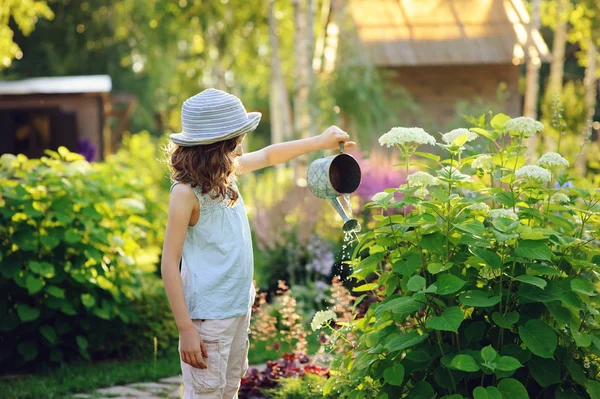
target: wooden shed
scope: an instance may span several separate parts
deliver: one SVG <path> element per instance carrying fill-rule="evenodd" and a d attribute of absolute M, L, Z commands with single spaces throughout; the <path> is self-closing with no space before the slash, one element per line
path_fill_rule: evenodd
<path fill-rule="evenodd" d="M 527 45 L 533 46 L 542 60 L 547 59 L 549 51 L 539 32 L 534 30 L 528 40 L 529 16 L 522 0 L 331 0 L 323 35 L 315 51 L 322 61 L 318 66 L 322 71 L 335 73 L 336 64 L 351 62 L 370 63 L 382 71 L 386 87 L 404 87 L 421 107 L 428 121 L 441 128 L 456 117 L 456 104 L 458 100 L 493 102 L 497 101 L 497 88 L 503 82 L 506 86 L 506 95 L 502 111 L 514 116 L 521 114 L 521 97 L 519 93 L 520 64 L 524 62 Z M 350 59 L 340 52 L 342 41 L 351 41 L 355 56 Z M 413 120 L 417 125 L 425 121 Z"/>
<path fill-rule="evenodd" d="M 136 102 L 134 96 L 111 94 L 112 85 L 111 78 L 107 75 L 54 77 L 0 82 L 0 153 L 21 153 L 31 157 L 43 156 L 45 149 L 55 149 L 62 145 L 73 151 L 82 153 L 90 160 L 102 160 L 115 145 L 115 141 L 126 127 Z M 122 118 L 115 132 L 110 126 L 117 116 Z M 113 104 L 126 103 L 126 110 L 119 112 Z"/>

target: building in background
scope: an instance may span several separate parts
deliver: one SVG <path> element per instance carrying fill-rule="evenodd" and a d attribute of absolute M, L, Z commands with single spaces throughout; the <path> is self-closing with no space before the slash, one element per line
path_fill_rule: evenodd
<path fill-rule="evenodd" d="M 528 39 L 529 16 L 522 0 L 331 0 L 328 15 L 324 18 L 325 28 L 316 48 L 317 66 L 322 72 L 334 72 L 337 63 L 360 63 L 373 65 L 381 71 L 386 88 L 404 87 L 423 109 L 425 113 L 410 122 L 422 126 L 432 123 L 441 128 L 456 118 L 456 101 L 481 101 L 496 105 L 498 86 L 504 84 L 505 90 L 501 111 L 513 116 L 521 115 L 522 104 L 519 88 L 520 66 L 525 60 L 527 45 L 535 46 L 543 61 L 549 58 L 549 50 L 539 32 L 534 30 Z M 354 50 L 351 56 L 341 50 L 349 42 Z"/>
<path fill-rule="evenodd" d="M 134 96 L 111 94 L 112 85 L 111 78 L 107 75 L 37 78 L 15 81 L 0 82 L 0 153 L 24 154 L 30 157 L 41 157 L 46 149 L 54 150 L 63 145 L 73 152 L 83 153 L 89 161 L 102 159 L 114 149 L 127 125 L 136 103 Z M 116 104 L 126 104 L 123 110 Z"/>

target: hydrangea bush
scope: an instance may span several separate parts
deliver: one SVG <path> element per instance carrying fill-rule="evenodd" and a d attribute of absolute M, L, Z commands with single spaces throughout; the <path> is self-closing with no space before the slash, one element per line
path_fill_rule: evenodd
<path fill-rule="evenodd" d="M 572 186 L 569 182 L 569 162 L 557 153 L 549 153 L 529 164 L 524 157 L 526 138 L 543 130 L 542 124 L 529 118 L 511 119 L 501 114 L 473 129 L 448 132 L 440 143 L 420 128 L 395 128 L 381 137 L 380 144 L 398 149 L 410 168 L 411 159 L 425 157 L 434 168 L 409 175 L 406 184 L 375 195 L 369 206 L 380 210 L 361 239 L 353 255 L 353 277 L 361 283 L 354 291 L 360 295 L 355 306 L 367 295 L 378 298 L 362 318 L 356 317 L 349 323 L 338 323 L 337 335 L 346 336 L 346 350 L 338 353 L 332 364 L 331 377 L 324 386 L 324 395 L 353 398 L 512 398 L 600 398 L 599 368 L 600 338 L 598 287 L 600 264 L 600 192 L 596 187 Z M 469 141 L 489 143 L 489 154 L 470 154 Z M 426 143 L 443 147 L 444 159 L 418 149 Z M 326 324 L 329 314 L 322 314 L 316 323 Z M 402 200 L 394 200 L 393 193 L 402 193 Z"/>

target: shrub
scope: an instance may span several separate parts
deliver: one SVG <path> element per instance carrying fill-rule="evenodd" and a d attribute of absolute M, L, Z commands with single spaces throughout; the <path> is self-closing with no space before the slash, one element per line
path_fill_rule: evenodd
<path fill-rule="evenodd" d="M 290 396 L 300 393 L 308 393 L 312 395 L 321 395 L 322 378 L 329 376 L 329 372 L 327 368 L 323 368 L 310 363 L 309 357 L 303 354 L 284 354 L 282 358 L 276 361 L 268 361 L 264 370 L 260 371 L 255 368 L 251 369 L 242 380 L 239 392 L 240 398 L 253 399 L 261 399 L 269 397 L 286 398 L 294 398 L 303 396 Z M 300 378 L 307 384 L 313 385 L 302 391 L 298 384 L 292 381 L 288 382 L 285 380 L 291 378 Z M 279 387 L 279 383 L 284 384 L 278 389 L 273 389 Z M 305 396 L 309 398 L 318 396 Z"/>
<path fill-rule="evenodd" d="M 534 165 L 525 165 L 523 140 L 543 127 L 536 121 L 520 118 L 511 120 L 499 113 L 486 126 L 452 132 L 447 144 L 439 144 L 449 155 L 446 160 L 416 150 L 420 143 L 436 141 L 424 131 L 393 129 L 382 141 L 398 148 L 409 169 L 411 156 L 422 156 L 440 165 L 432 176 L 422 173 L 409 176 L 407 185 L 384 191 L 371 206 L 379 210 L 354 252 L 353 277 L 363 283 L 354 292 L 371 294 L 377 298 L 362 318 L 355 318 L 350 324 L 351 330 L 337 329 L 337 335 L 355 334 L 356 342 L 346 342 L 346 350 L 338 354 L 332 365 L 332 377 L 323 388 L 325 394 L 341 390 L 341 397 L 357 398 L 442 397 L 455 399 L 496 397 L 527 398 L 547 397 L 568 398 L 599 397 L 598 360 L 600 353 L 600 333 L 597 288 L 600 263 L 600 191 L 593 186 L 565 187 L 568 169 L 564 159 L 557 154 L 545 155 Z M 468 140 L 488 140 L 490 155 L 469 155 Z M 404 195 L 402 201 L 391 200 L 396 191 Z M 391 214 L 390 209 L 401 209 L 401 214 Z"/>
<path fill-rule="evenodd" d="M 105 357 L 117 350 L 109 339 L 115 328 L 131 321 L 134 313 L 129 301 L 140 296 L 142 271 L 136 265 L 136 257 L 140 252 L 140 243 L 146 243 L 152 226 L 146 218 L 148 200 L 144 196 L 146 187 L 123 170 L 104 164 L 90 164 L 79 155 L 60 147 L 58 152 L 48 151 L 48 156 L 40 159 L 28 159 L 22 155 L 3 155 L 0 160 L 0 283 L 4 291 L 0 304 L 0 349 L 3 354 L 0 364 L 0 370 L 20 368 L 28 364 L 40 364 L 48 360 L 58 362 L 75 357 Z"/>

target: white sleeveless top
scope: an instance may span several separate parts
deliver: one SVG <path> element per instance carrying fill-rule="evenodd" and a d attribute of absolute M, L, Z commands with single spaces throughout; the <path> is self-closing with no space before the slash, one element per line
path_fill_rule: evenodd
<path fill-rule="evenodd" d="M 230 199 L 213 199 L 207 194 L 202 194 L 199 187 L 194 187 L 194 191 L 199 200 L 200 214 L 198 221 L 194 226 L 188 226 L 183 248 L 181 274 L 186 304 L 192 319 L 224 319 L 249 313 L 255 297 L 255 289 L 253 285 L 253 254 L 251 232 L 241 193 L 233 206 L 227 207 Z M 171 185 L 171 190 L 179 181 Z M 232 188 L 237 189 L 234 183 Z"/>

